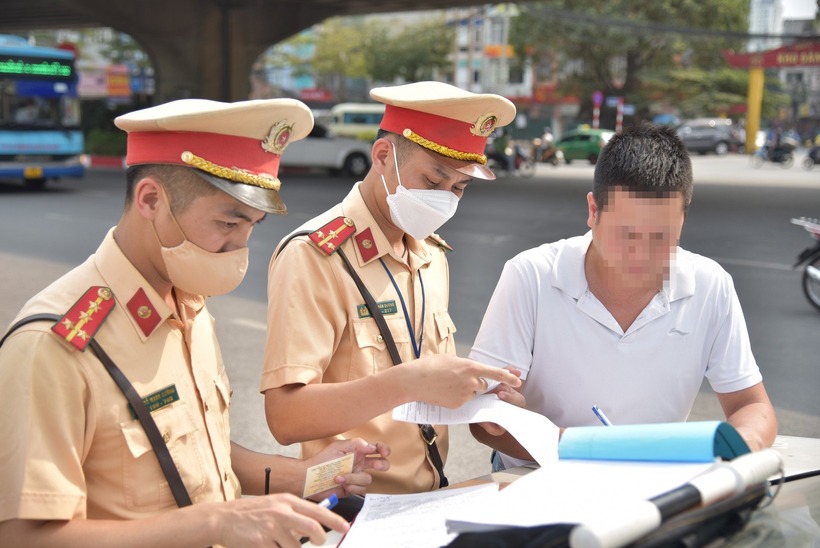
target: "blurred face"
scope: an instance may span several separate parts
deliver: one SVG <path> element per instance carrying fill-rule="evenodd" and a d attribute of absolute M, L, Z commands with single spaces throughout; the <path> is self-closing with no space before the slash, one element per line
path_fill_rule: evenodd
<path fill-rule="evenodd" d="M 622 189 L 612 189 L 609 194 L 605 210 L 598 209 L 591 192 L 588 196 L 589 215 L 588 226 L 592 229 L 593 244 L 601 259 L 606 273 L 615 276 L 624 284 L 639 288 L 655 285 L 659 287 L 669 277 L 669 266 L 680 238 L 684 220 L 683 196 L 676 192 L 668 197 L 654 197 L 638 195 Z"/>

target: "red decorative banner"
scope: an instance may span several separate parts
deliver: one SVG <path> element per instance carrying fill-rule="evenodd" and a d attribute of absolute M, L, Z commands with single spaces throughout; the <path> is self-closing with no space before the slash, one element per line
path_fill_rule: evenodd
<path fill-rule="evenodd" d="M 820 66 L 820 42 L 803 42 L 767 51 L 750 53 L 736 53 L 732 50 L 723 51 L 723 55 L 728 64 L 736 68 L 765 68 L 811 66 Z"/>

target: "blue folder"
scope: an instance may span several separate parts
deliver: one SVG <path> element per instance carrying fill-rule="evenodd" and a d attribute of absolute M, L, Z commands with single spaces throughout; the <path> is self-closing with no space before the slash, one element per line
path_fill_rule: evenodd
<path fill-rule="evenodd" d="M 692 422 L 605 426 L 571 427 L 562 434 L 558 447 L 559 458 L 566 459 L 644 461 L 687 462 L 712 462 L 718 458 L 728 460 L 749 452 L 749 447 L 730 423 L 719 421 L 698 421 Z"/>

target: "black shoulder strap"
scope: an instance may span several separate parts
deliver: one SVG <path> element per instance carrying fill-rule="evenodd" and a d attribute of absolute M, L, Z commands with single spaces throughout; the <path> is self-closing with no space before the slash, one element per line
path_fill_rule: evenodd
<path fill-rule="evenodd" d="M 366 287 L 341 248 L 340 246 L 335 251 L 341 258 L 365 301 L 366 304 L 378 326 L 394 365 L 399 365 L 402 361 L 391 333 L 372 295 Z M 305 230 L 296 232 L 287 237 L 279 246 L 274 258 L 295 238 L 301 236 L 310 234 L 313 232 Z"/>
<path fill-rule="evenodd" d="M 135 413 L 150 442 L 174 497 L 179 507 L 190 506 L 192 502 L 171 456 L 168 448 L 150 412 L 130 382 L 102 348 L 97 341 L 92 339 L 89 345 L 127 399 Z M 54 314 L 43 313 L 26 317 L 15 323 L 0 340 L 0 347 L 10 334 L 21 326 L 37 321 L 58 321 L 61 317 Z"/>
<path fill-rule="evenodd" d="M 394 365 L 398 365 L 402 363 L 395 341 L 383 315 L 372 295 L 366 287 L 340 246 L 335 251 L 341 258 L 360 292 L 378 327 Z M 421 436 L 427 445 L 428 453 L 430 460 L 439 474 L 439 488 L 447 487 L 449 483 L 444 473 L 444 466 L 436 444 L 437 433 L 431 424 L 419 424 Z M 301 235 L 310 234 L 308 231 L 294 233 L 279 246 L 279 252 L 294 238 Z"/>
<path fill-rule="evenodd" d="M 282 251 L 293 239 L 297 237 L 311 234 L 311 231 L 305 230 L 295 232 L 287 237 L 282 241 L 273 255 L 274 260 Z"/>
<path fill-rule="evenodd" d="M 378 327 L 394 365 L 399 365 L 402 361 L 397 348 L 395 341 L 383 315 L 372 295 L 366 287 L 341 248 L 338 248 L 336 252 L 341 258 L 360 292 Z"/>

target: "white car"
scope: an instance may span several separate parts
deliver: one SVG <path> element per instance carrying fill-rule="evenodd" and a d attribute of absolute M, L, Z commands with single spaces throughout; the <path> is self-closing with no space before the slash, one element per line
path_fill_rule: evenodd
<path fill-rule="evenodd" d="M 342 173 L 357 179 L 363 178 L 370 166 L 371 143 L 366 141 L 350 137 L 332 136 L 324 126 L 315 125 L 309 136 L 301 140 L 289 143 L 280 160 L 280 165 L 284 167 L 307 167 L 327 169 L 334 173 Z"/>

